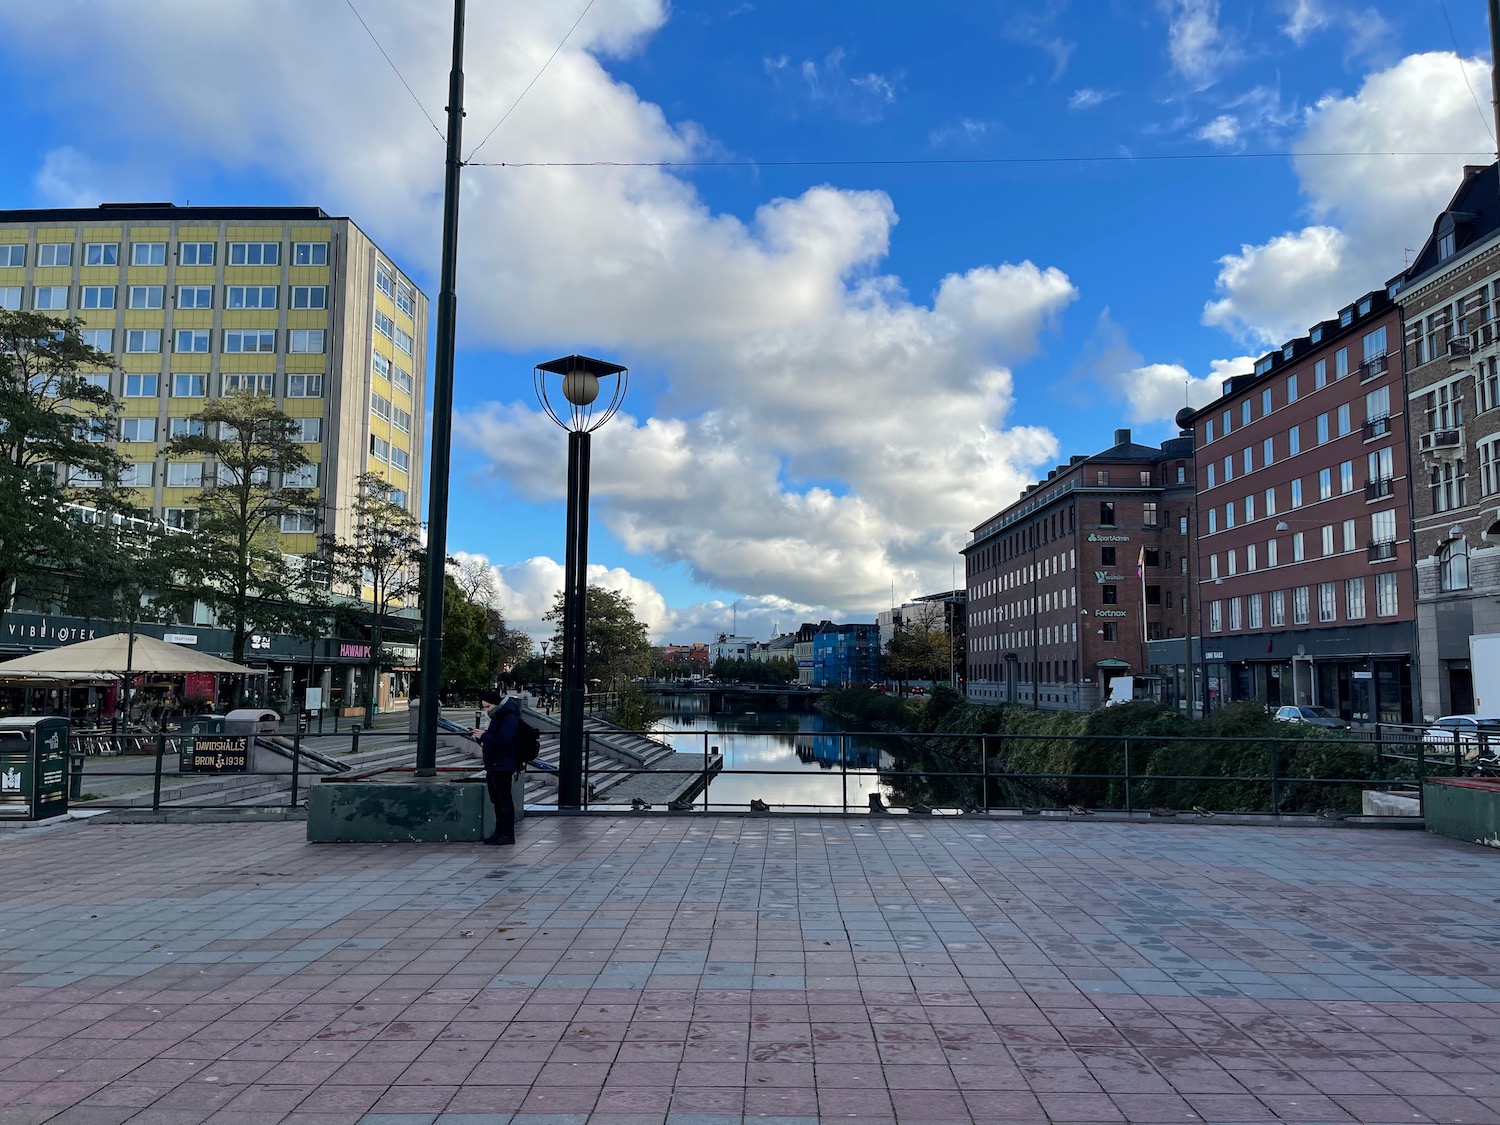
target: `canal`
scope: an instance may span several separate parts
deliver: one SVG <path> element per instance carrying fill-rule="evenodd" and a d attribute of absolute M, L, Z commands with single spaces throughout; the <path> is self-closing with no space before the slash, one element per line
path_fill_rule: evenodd
<path fill-rule="evenodd" d="M 820 713 L 802 714 L 778 712 L 725 714 L 708 712 L 706 696 L 661 696 L 652 698 L 662 715 L 653 730 L 680 752 L 701 753 L 716 746 L 724 760 L 724 772 L 710 780 L 709 803 L 719 806 L 745 806 L 756 797 L 775 807 L 841 806 L 846 800 L 851 808 L 867 808 L 869 793 L 880 792 L 889 797 L 890 791 L 873 772 L 878 768 L 891 768 L 898 741 L 894 737 L 846 734 L 838 720 Z M 840 761 L 847 761 L 847 775 Z"/>

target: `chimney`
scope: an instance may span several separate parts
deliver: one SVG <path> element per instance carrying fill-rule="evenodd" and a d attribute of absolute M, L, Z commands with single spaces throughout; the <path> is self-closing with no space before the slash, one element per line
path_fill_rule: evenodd
<path fill-rule="evenodd" d="M 1116 429 L 1115 432 L 1114 443 L 1117 446 L 1131 443 L 1131 429 Z"/>

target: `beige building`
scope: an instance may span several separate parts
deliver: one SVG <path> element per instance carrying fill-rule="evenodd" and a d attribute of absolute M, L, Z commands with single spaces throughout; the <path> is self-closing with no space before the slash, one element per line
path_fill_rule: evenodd
<path fill-rule="evenodd" d="M 89 343 L 114 358 L 113 370 L 97 375 L 123 405 L 120 451 L 130 465 L 140 504 L 175 526 L 191 525 L 193 498 L 216 468 L 204 460 L 167 460 L 164 448 L 213 397 L 238 389 L 274 397 L 285 413 L 299 420 L 310 465 L 299 479 L 275 482 L 321 489 L 322 512 L 284 517 L 282 547 L 292 554 L 314 550 L 319 532 L 350 536 L 355 478 L 369 470 L 388 479 L 411 512 L 420 513 L 427 299 L 410 279 L 348 218 L 333 217 L 314 207 L 181 207 L 169 204 L 104 204 L 97 208 L 0 211 L 0 306 L 80 317 Z"/>

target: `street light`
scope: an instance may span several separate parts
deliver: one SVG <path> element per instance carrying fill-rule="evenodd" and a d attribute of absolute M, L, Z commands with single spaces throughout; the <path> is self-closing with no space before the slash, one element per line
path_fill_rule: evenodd
<path fill-rule="evenodd" d="M 550 418 L 568 432 L 568 474 L 563 636 L 563 677 L 557 807 L 578 809 L 582 802 L 584 675 L 590 441 L 592 432 L 609 420 L 620 407 L 628 382 L 628 370 L 623 366 L 575 354 L 538 365 L 533 375 L 537 399 Z M 597 408 L 603 379 L 615 380 L 603 409 Z M 567 405 L 560 410 L 552 401 L 552 393 L 559 393 Z"/>

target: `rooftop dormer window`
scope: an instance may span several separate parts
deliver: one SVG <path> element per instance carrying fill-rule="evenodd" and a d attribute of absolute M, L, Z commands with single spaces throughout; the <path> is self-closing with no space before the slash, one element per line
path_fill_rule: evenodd
<path fill-rule="evenodd" d="M 1321 325 L 1311 328 L 1309 334 L 1311 343 L 1315 344 L 1321 342 L 1323 337 L 1323 330 Z"/>
<path fill-rule="evenodd" d="M 1283 357 L 1288 360 L 1294 357 L 1294 344 L 1290 343 L 1285 344 L 1283 350 Z"/>
<path fill-rule="evenodd" d="M 1359 302 L 1357 307 L 1358 315 L 1363 316 L 1368 315 L 1372 309 L 1372 300 L 1369 296 Z"/>
<path fill-rule="evenodd" d="M 1354 314 L 1354 307 L 1350 306 L 1341 310 L 1339 320 L 1340 325 L 1345 327 L 1349 326 L 1352 322 Z"/>
<path fill-rule="evenodd" d="M 1456 233 L 1451 231 L 1440 237 L 1438 245 L 1438 260 L 1442 261 L 1452 257 L 1456 251 Z"/>

